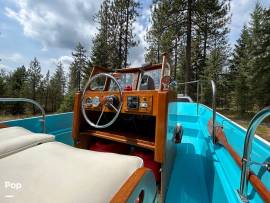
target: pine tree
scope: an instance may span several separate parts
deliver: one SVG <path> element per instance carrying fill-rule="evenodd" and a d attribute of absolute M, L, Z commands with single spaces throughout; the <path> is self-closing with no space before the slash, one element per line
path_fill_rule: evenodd
<path fill-rule="evenodd" d="M 186 41 L 186 56 L 185 73 L 185 82 L 189 82 L 190 81 L 192 76 L 191 75 L 192 68 L 191 65 L 191 52 L 192 30 L 192 12 L 193 14 L 192 8 L 193 0 L 188 0 L 187 13 L 187 21 L 186 36 L 187 34 Z M 187 84 L 185 84 L 185 95 L 188 95 L 189 93 L 189 85 Z"/>
<path fill-rule="evenodd" d="M 161 63 L 161 56 L 163 52 L 167 52 L 171 56 L 175 49 L 176 49 L 175 53 L 178 53 L 177 48 L 181 42 L 180 37 L 184 32 L 183 13 L 179 12 L 179 11 L 184 9 L 185 4 L 181 1 L 175 1 L 171 2 L 171 1 L 164 0 L 162 1 L 157 1 L 152 7 L 151 26 L 146 35 L 146 39 L 149 45 L 146 55 L 145 54 L 146 61 L 154 63 Z M 176 3 L 178 5 L 172 5 Z M 175 68 L 177 65 L 175 62 Z"/>
<path fill-rule="evenodd" d="M 82 85 L 84 88 L 86 84 L 89 79 L 92 72 L 93 66 L 91 61 L 89 60 L 87 60 L 86 63 L 85 67 L 82 72 L 83 77 L 82 80 Z"/>
<path fill-rule="evenodd" d="M 99 24 L 98 33 L 93 41 L 93 46 L 91 56 L 91 60 L 93 64 L 107 68 L 111 65 L 110 62 L 109 57 L 111 49 L 111 47 L 109 43 L 110 23 L 110 13 L 109 8 L 110 4 L 110 0 L 104 0 L 102 4 L 100 9 L 96 17 L 95 17 L 98 24 Z"/>
<path fill-rule="evenodd" d="M 93 42 L 93 49 L 91 59 L 94 65 L 115 68 L 120 68 L 128 66 L 128 52 L 129 48 L 134 47 L 138 44 L 135 40 L 134 42 L 133 25 L 138 15 L 139 2 L 132 0 L 111 0 L 113 1 L 107 0 L 102 4 L 98 14 L 96 17 L 97 21 L 100 25 L 98 29 L 99 32 Z"/>
<path fill-rule="evenodd" d="M 61 62 L 60 61 L 57 65 L 56 70 L 51 79 L 50 82 L 51 89 L 50 90 L 51 107 L 51 111 L 54 112 L 58 110 L 60 106 L 64 99 L 65 89 L 65 82 L 66 82 L 64 70 L 63 71 L 63 66 Z"/>
<path fill-rule="evenodd" d="M 7 92 L 7 88 L 6 88 L 8 84 L 7 74 L 6 73 L 4 69 L 0 69 L 0 97 L 6 97 L 7 95 L 6 96 Z M 3 106 L 3 104 L 0 104 L 0 111 L 2 114 L 2 111 L 5 112 L 6 106 Z"/>
<path fill-rule="evenodd" d="M 248 26 L 244 26 L 240 37 L 237 41 L 233 54 L 229 75 L 232 82 L 232 90 L 233 96 L 231 100 L 236 102 L 235 103 L 241 116 L 242 115 L 247 112 L 256 111 L 270 104 L 270 92 L 269 88 L 270 84 L 270 52 L 269 54 L 270 46 L 270 8 L 264 8 L 258 3 L 257 3 L 254 10 L 251 15 L 251 20 Z M 233 107 L 234 103 L 231 104 Z"/>
<path fill-rule="evenodd" d="M 45 77 L 44 78 L 43 82 L 44 86 L 44 98 L 45 96 L 44 103 L 44 107 L 46 111 L 48 108 L 49 97 L 50 85 L 50 71 L 48 70 Z"/>
<path fill-rule="evenodd" d="M 233 66 L 231 69 L 231 73 L 233 76 L 233 81 L 234 85 L 235 95 L 236 104 L 241 115 L 243 115 L 251 106 L 252 97 L 251 96 L 251 88 L 249 85 L 251 81 L 251 74 L 252 76 L 251 67 L 251 55 L 250 51 L 251 39 L 248 29 L 245 25 L 244 27 L 239 40 L 237 40 L 237 44 L 235 45 L 235 49 L 233 54 L 233 58 L 232 62 Z"/>
<path fill-rule="evenodd" d="M 252 83 L 257 85 L 252 85 L 252 89 L 253 97 L 256 98 L 256 104 L 261 108 L 262 108 L 270 104 L 270 92 L 269 88 L 270 82 L 270 52 L 269 54 L 270 46 L 270 42 L 269 38 L 270 34 L 270 8 L 267 9 L 262 7 L 259 3 L 257 3 L 253 12 L 251 16 L 250 30 L 250 34 L 252 38 L 251 48 L 252 60 L 251 58 L 252 64 Z"/>
<path fill-rule="evenodd" d="M 10 75 L 8 85 L 7 84 L 8 90 L 8 97 L 23 97 L 25 96 L 25 92 L 27 77 L 27 72 L 25 67 L 23 66 L 16 68 Z M 24 104 L 20 103 L 15 104 L 17 105 L 12 105 L 11 108 L 11 113 L 16 114 L 23 114 L 25 110 L 25 108 Z"/>
<path fill-rule="evenodd" d="M 195 2 L 194 17 L 194 23 L 196 32 L 200 37 L 202 45 L 202 65 L 204 65 L 206 61 L 207 57 L 207 51 L 217 43 L 221 44 L 227 44 L 226 40 L 226 36 L 229 32 L 228 25 L 230 21 L 231 16 L 229 15 L 230 7 L 230 0 L 214 0 L 210 1 L 206 0 L 199 0 Z"/>
<path fill-rule="evenodd" d="M 0 69 L 0 95 L 1 97 L 5 97 L 6 93 L 7 79 L 7 77 L 5 71 L 2 69 Z"/>
<path fill-rule="evenodd" d="M 10 85 L 11 89 L 13 95 L 17 95 L 17 97 L 22 97 L 23 95 L 23 91 L 25 87 L 25 85 L 27 78 L 27 72 L 25 66 L 21 66 L 16 69 L 11 73 L 9 85 Z"/>
<path fill-rule="evenodd" d="M 128 52 L 129 48 L 134 47 L 136 46 L 138 42 L 134 41 L 133 26 L 134 23 L 136 19 L 139 15 L 137 9 L 138 9 L 140 5 L 139 2 L 137 2 L 133 0 L 128 0 L 124 1 L 120 1 L 124 3 L 123 5 L 124 9 L 123 8 L 124 16 L 124 23 L 125 21 L 124 28 L 124 40 L 123 38 L 124 44 L 124 60 L 123 64 L 125 68 L 126 67 L 128 66 Z"/>
<path fill-rule="evenodd" d="M 216 0 L 213 1 L 201 0 L 194 1 L 194 0 L 185 1 L 181 0 L 158 0 L 153 3 L 151 22 L 151 26 L 147 34 L 147 39 L 149 46 L 146 56 L 146 61 L 151 62 L 160 62 L 160 53 L 165 52 L 169 53 L 171 65 L 173 64 L 174 71 L 173 71 L 175 79 L 185 80 L 185 81 L 203 78 L 204 70 L 207 58 L 210 57 L 210 53 L 217 48 L 217 45 L 222 45 L 226 50 L 227 46 L 228 23 L 230 22 L 230 15 L 228 14 L 230 9 L 230 4 L 229 0 L 224 0 L 220 1 Z M 186 86 L 186 94 L 188 91 L 188 86 Z"/>
<path fill-rule="evenodd" d="M 69 73 L 69 88 L 68 86 L 69 91 L 74 91 L 75 89 L 80 90 L 82 86 L 82 82 L 83 78 L 87 78 L 88 76 L 88 72 L 90 72 L 89 63 L 88 58 L 87 60 L 86 52 L 85 48 L 80 44 L 79 42 L 75 49 L 73 53 L 72 51 L 73 60 L 75 60 L 71 63 Z"/>
<path fill-rule="evenodd" d="M 38 94 L 37 94 L 39 86 L 40 88 L 40 84 L 42 77 L 41 70 L 41 66 L 37 58 L 35 57 L 30 63 L 30 65 L 28 71 L 28 95 L 29 95 L 31 99 L 36 100 L 38 99 Z"/>
<path fill-rule="evenodd" d="M 65 96 L 63 101 L 60 106 L 58 110 L 58 112 L 68 112 L 73 111 L 74 97 L 75 92 L 68 92 Z"/>

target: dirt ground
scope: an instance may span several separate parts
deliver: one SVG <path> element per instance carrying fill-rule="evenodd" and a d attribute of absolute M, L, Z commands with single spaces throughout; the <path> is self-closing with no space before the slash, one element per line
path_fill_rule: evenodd
<path fill-rule="evenodd" d="M 267 121 L 258 126 L 256 133 L 259 136 L 263 138 L 269 142 L 270 142 L 270 122 L 268 121 Z M 221 113 L 232 120 L 245 128 L 248 128 L 249 123 L 251 120 L 251 118 L 245 118 L 247 117 L 241 118 L 233 114 L 231 114 Z"/>
<path fill-rule="evenodd" d="M 18 119 L 25 118 L 28 116 L 16 115 L 18 116 L 12 115 L 0 115 L 0 122 L 5 121 Z"/>

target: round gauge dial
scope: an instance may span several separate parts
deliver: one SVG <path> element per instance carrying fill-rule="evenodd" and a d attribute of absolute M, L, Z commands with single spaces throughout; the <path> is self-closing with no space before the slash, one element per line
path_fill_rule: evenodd
<path fill-rule="evenodd" d="M 100 98 L 97 96 L 95 96 L 92 102 L 93 107 L 98 107 L 100 103 Z"/>
<path fill-rule="evenodd" d="M 86 100 L 86 105 L 88 106 L 92 106 L 93 102 L 92 98 L 90 97 L 89 96 Z"/>

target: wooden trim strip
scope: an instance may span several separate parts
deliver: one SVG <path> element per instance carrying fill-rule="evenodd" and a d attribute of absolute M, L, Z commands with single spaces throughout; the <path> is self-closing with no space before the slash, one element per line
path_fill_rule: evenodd
<path fill-rule="evenodd" d="M 165 68 L 167 61 L 167 55 L 165 52 L 163 55 L 162 67 L 160 77 L 160 84 L 159 91 L 162 91 L 163 89 L 162 79 L 164 76 Z"/>
<path fill-rule="evenodd" d="M 216 136 L 217 142 L 225 147 L 228 151 L 237 164 L 241 169 L 242 166 L 242 162 L 240 157 L 239 156 L 228 142 L 222 128 L 220 126 L 216 126 Z M 251 182 L 255 189 L 266 203 L 270 203 L 270 192 L 253 171 L 250 171 L 248 175 L 248 178 L 250 182 Z M 212 134 L 212 120 L 209 120 L 208 125 L 208 129 L 210 134 Z"/>
<path fill-rule="evenodd" d="M 132 145 L 137 146 L 151 150 L 155 151 L 155 145 L 154 141 L 146 140 L 142 138 L 141 138 L 135 134 L 127 133 L 117 133 L 105 131 L 93 130 L 90 130 L 82 132 L 81 131 L 80 135 L 85 136 L 93 136 L 97 137 L 114 141 L 128 144 Z"/>
<path fill-rule="evenodd" d="M 136 170 L 122 186 L 119 191 L 115 194 L 110 203 L 116 203 L 135 202 L 135 201 L 140 195 L 143 190 L 144 193 L 144 198 L 143 202 L 154 202 L 154 200 L 156 196 L 156 182 L 153 174 L 151 170 L 143 167 Z"/>
<path fill-rule="evenodd" d="M 157 69 L 161 69 L 162 68 L 162 64 L 148 64 L 148 65 L 140 67 L 135 67 L 133 68 L 129 67 L 121 69 L 116 69 L 115 72 L 120 73 L 126 73 L 124 72 L 131 73 L 145 71 L 149 71 Z"/>

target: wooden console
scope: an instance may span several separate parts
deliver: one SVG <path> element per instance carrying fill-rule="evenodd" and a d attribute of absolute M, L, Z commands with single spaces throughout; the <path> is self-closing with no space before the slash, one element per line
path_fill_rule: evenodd
<path fill-rule="evenodd" d="M 154 137 L 150 137 L 142 136 L 139 134 L 135 134 L 132 132 L 125 132 L 109 131 L 105 129 L 94 129 L 88 128 L 88 124 L 84 120 L 81 114 L 81 102 L 82 92 L 77 92 L 75 96 L 74 110 L 73 133 L 72 131 L 73 139 L 79 144 L 80 142 L 82 147 L 86 145 L 81 143 L 86 137 L 90 137 L 92 136 L 128 144 L 139 147 L 149 149 L 154 151 L 154 160 L 160 163 L 162 163 L 164 159 L 164 146 L 166 138 L 167 122 L 167 118 L 168 104 L 173 95 L 168 91 L 124 91 L 123 94 L 123 105 L 121 110 L 121 114 L 148 115 L 155 117 L 155 133 Z M 146 108 L 130 109 L 127 106 L 127 96 L 138 96 L 140 100 L 144 100 L 148 104 Z M 98 96 L 100 97 L 111 94 L 110 92 L 103 92 L 102 95 L 98 92 L 90 91 L 86 93 L 86 97 L 93 97 Z M 101 110 L 99 109 L 88 109 L 89 111 L 94 110 Z M 147 128 L 147 124 L 145 124 L 144 128 Z M 108 112 L 111 110 L 107 109 L 106 111 Z"/>
<path fill-rule="evenodd" d="M 164 202 L 169 181 L 176 154 L 176 145 L 171 134 L 167 135 L 168 111 L 169 103 L 175 101 L 176 95 L 174 91 L 168 89 L 169 85 L 162 82 L 162 77 L 170 77 L 164 73 L 167 65 L 167 55 L 164 53 L 162 64 L 151 64 L 137 68 L 127 68 L 113 71 L 114 73 L 104 68 L 94 67 L 90 77 L 98 73 L 106 73 L 110 72 L 116 79 L 120 79 L 119 74 L 135 74 L 132 83 L 132 88 L 127 88 L 124 85 L 121 89 L 130 90 L 132 91 L 122 91 L 122 98 L 123 104 L 118 118 L 112 125 L 104 129 L 96 129 L 90 126 L 85 120 L 81 112 L 82 93 L 78 91 L 75 95 L 74 106 L 74 115 L 72 136 L 73 136 L 75 146 L 80 148 L 89 149 L 100 141 L 116 146 L 123 146 L 123 150 L 127 146 L 127 151 L 131 152 L 135 150 L 143 151 L 151 155 L 151 160 L 160 167 L 157 174 L 160 174 L 161 178 L 157 176 L 156 180 L 160 185 L 160 202 Z M 113 101 L 117 106 L 117 100 L 115 97 L 119 98 L 120 93 L 109 91 L 110 87 L 110 80 L 107 78 L 104 83 L 103 92 L 96 89 L 86 91 L 84 101 L 88 101 L 84 107 L 88 116 L 93 118 L 99 118 L 99 115 L 103 109 L 108 120 L 114 115 L 111 113 L 117 111 L 111 105 Z M 147 71 L 157 70 L 160 69 L 160 85 L 153 90 L 149 86 L 148 90 L 141 90 L 139 85 L 142 81 L 140 80 Z M 97 96 L 99 100 L 91 100 Z M 118 143 L 124 143 L 124 146 Z M 130 147 L 126 145 L 135 146 Z M 153 171 L 156 171 L 154 167 Z"/>

